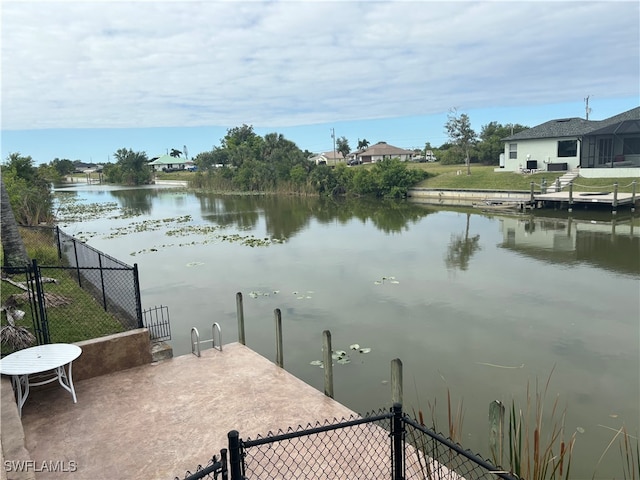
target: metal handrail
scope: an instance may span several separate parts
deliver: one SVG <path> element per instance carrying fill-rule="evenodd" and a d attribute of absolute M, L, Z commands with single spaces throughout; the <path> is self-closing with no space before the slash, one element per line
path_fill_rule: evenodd
<path fill-rule="evenodd" d="M 200 341 L 199 336 L 198 328 L 194 327 L 191 328 L 191 346 L 192 354 L 196 355 L 197 357 L 201 357 L 200 346 L 201 343 L 212 343 L 212 348 L 216 348 L 221 352 L 223 351 L 222 342 L 222 338 L 221 329 L 220 325 L 215 321 L 212 326 L 212 339 Z M 219 343 L 217 347 L 215 342 L 216 336 L 216 329 L 218 333 L 218 339 Z"/>

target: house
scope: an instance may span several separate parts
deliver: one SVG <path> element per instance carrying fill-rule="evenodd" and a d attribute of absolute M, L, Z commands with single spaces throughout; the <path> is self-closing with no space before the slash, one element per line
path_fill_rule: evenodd
<path fill-rule="evenodd" d="M 104 165 L 91 163 L 86 163 L 78 161 L 73 162 L 74 166 L 74 173 L 95 173 L 93 172 L 101 173 Z"/>
<path fill-rule="evenodd" d="M 334 166 L 340 163 L 345 163 L 346 159 L 341 152 L 337 152 L 331 151 L 314 155 L 309 157 L 309 161 L 313 162 L 317 165 L 323 165 Z"/>
<path fill-rule="evenodd" d="M 169 171 L 184 170 L 188 166 L 192 165 L 193 162 L 177 157 L 173 157 L 170 155 L 163 155 L 159 157 L 155 157 L 147 164 L 152 167 L 154 171 Z"/>
<path fill-rule="evenodd" d="M 500 163 L 504 170 L 516 172 L 526 170 L 564 171 L 580 168 L 582 176 L 640 176 L 640 171 L 633 168 L 640 168 L 640 106 L 628 111 L 600 121 L 587 120 L 580 118 L 568 118 L 552 120 L 505 138 L 504 161 Z M 600 172 L 585 172 L 585 169 L 599 169 L 607 168 L 618 168 L 615 175 L 607 175 Z"/>
<path fill-rule="evenodd" d="M 390 145 L 385 142 L 379 142 L 357 153 L 355 158 L 361 163 L 375 163 L 385 159 L 398 158 L 402 161 L 410 161 L 416 154 L 414 151 L 403 149 Z"/>

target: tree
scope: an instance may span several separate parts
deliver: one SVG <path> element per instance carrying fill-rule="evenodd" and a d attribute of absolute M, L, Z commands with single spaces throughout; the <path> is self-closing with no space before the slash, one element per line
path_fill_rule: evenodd
<path fill-rule="evenodd" d="M 362 140 L 358 139 L 358 145 L 357 147 L 359 151 L 365 150 L 370 144 L 370 143 L 368 140 L 364 139 Z"/>
<path fill-rule="evenodd" d="M 244 161 L 257 159 L 260 155 L 263 139 L 254 132 L 252 126 L 244 124 L 240 127 L 235 127 L 227 131 L 227 135 L 221 140 L 221 147 L 227 150 L 230 162 L 234 167 L 240 167 Z"/>
<path fill-rule="evenodd" d="M 336 148 L 337 152 L 341 153 L 344 159 L 345 158 L 346 158 L 350 151 L 350 149 L 348 141 L 346 137 L 342 136 L 343 137 L 339 137 L 336 141 Z"/>
<path fill-rule="evenodd" d="M 73 173 L 75 169 L 74 163 L 68 159 L 62 159 L 56 158 L 49 164 L 53 167 L 60 177 Z"/>
<path fill-rule="evenodd" d="M 29 260 L 23 240 L 18 231 L 18 227 L 4 182 L 4 174 L 0 180 L 0 201 L 2 205 L 0 212 L 1 231 L 0 232 L 5 266 L 13 268 L 24 268 L 29 262 Z"/>
<path fill-rule="evenodd" d="M 445 126 L 445 130 L 451 141 L 463 154 L 465 159 L 465 163 L 467 167 L 467 175 L 471 175 L 470 164 L 470 152 L 476 141 L 477 136 L 475 132 L 471 127 L 470 120 L 467 114 L 458 114 L 457 109 L 452 109 L 449 113 L 447 122 Z"/>
<path fill-rule="evenodd" d="M 122 148 L 117 151 L 113 156 L 117 159 L 116 168 L 105 169 L 105 175 L 110 182 L 121 183 L 128 185 L 138 185 L 147 184 L 151 181 L 152 175 L 151 167 L 149 167 L 146 153 L 142 152 L 134 152 L 130 149 Z"/>
<path fill-rule="evenodd" d="M 35 167 L 31 156 L 23 156 L 18 153 L 12 153 L 7 158 L 7 162 L 3 168 L 3 179 L 7 195 L 17 224 L 34 225 L 41 223 L 48 223 L 52 221 L 53 202 L 49 180 L 44 176 L 46 172 Z"/>
<path fill-rule="evenodd" d="M 178 158 L 182 155 L 182 151 L 178 149 L 172 148 L 170 154 L 171 157 Z"/>
<path fill-rule="evenodd" d="M 529 128 L 519 124 L 502 125 L 497 122 L 493 121 L 482 127 L 480 134 L 480 141 L 477 145 L 476 150 L 480 161 L 485 164 L 491 165 L 495 165 L 499 163 L 500 156 L 504 151 L 504 143 L 502 139 Z"/>

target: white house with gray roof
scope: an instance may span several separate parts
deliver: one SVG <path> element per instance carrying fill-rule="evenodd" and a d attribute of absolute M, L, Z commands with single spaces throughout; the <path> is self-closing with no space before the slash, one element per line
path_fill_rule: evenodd
<path fill-rule="evenodd" d="M 600 121 L 587 120 L 580 118 L 569 118 L 552 120 L 505 138 L 504 161 L 504 170 L 517 172 L 525 170 L 564 171 L 580 168 L 582 176 L 622 176 L 627 177 L 640 176 L 640 110 L 640 106 L 628 111 Z M 590 172 L 585 169 L 607 169 L 615 169 L 615 175 L 611 172 Z"/>

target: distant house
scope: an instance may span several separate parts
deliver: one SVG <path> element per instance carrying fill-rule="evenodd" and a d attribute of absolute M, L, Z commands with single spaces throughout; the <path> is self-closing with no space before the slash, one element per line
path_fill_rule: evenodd
<path fill-rule="evenodd" d="M 345 157 L 339 152 L 335 152 L 331 151 L 318 154 L 309 157 L 309 160 L 313 162 L 317 165 L 323 165 L 334 166 L 340 163 L 345 163 L 346 161 Z"/>
<path fill-rule="evenodd" d="M 639 176 L 640 171 L 631 169 L 640 167 L 640 106 L 633 109 L 600 121 L 587 120 L 580 118 L 568 118 L 552 120 L 502 139 L 505 143 L 504 152 L 504 170 L 509 171 L 535 170 L 558 171 L 578 169 L 626 168 L 630 171 L 618 170 L 615 176 Z M 591 176 L 589 172 L 580 171 L 582 176 Z"/>
<path fill-rule="evenodd" d="M 173 157 L 169 155 L 163 155 L 159 157 L 155 157 L 147 164 L 150 166 L 156 171 L 169 171 L 184 170 L 188 166 L 193 165 L 193 162 L 177 157 Z"/>
<path fill-rule="evenodd" d="M 413 151 L 404 149 L 390 145 L 385 142 L 379 142 L 357 153 L 355 158 L 361 163 L 375 163 L 385 159 L 398 158 L 402 161 L 409 161 L 417 154 Z"/>
<path fill-rule="evenodd" d="M 95 173 L 93 172 L 101 173 L 104 165 L 99 164 L 87 163 L 76 161 L 74 164 L 74 173 Z"/>

